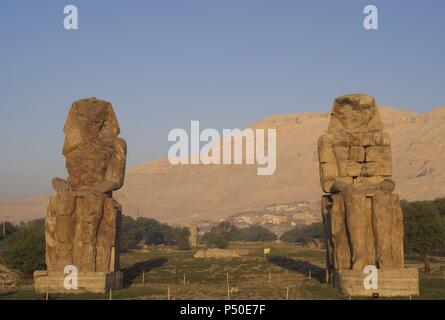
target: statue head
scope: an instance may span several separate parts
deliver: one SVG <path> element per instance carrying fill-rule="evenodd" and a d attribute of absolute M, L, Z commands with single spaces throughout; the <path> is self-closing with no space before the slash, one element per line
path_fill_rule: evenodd
<path fill-rule="evenodd" d="M 88 98 L 74 102 L 69 112 L 64 128 L 64 132 L 66 136 L 63 152 L 65 154 L 80 144 L 85 143 L 108 143 L 113 141 L 117 137 L 120 132 L 119 125 L 111 105 L 109 102 L 93 98 Z"/>
<path fill-rule="evenodd" d="M 376 103 L 374 98 L 368 95 L 360 94 L 353 94 L 349 95 L 346 95 L 336 98 L 332 109 L 328 132 L 340 132 L 344 131 L 349 132 L 361 132 L 373 130 L 381 130 L 382 126 Z"/>

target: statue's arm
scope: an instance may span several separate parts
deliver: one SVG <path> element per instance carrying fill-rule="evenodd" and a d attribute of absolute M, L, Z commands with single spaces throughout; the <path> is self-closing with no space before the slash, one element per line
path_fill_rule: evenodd
<path fill-rule="evenodd" d="M 124 182 L 126 163 L 127 150 L 127 146 L 126 141 L 120 138 L 116 138 L 114 143 L 115 151 L 110 161 L 105 177 L 104 181 L 95 186 L 94 186 L 93 190 L 97 192 L 104 193 L 114 191 L 119 189 L 123 186 Z"/>
<path fill-rule="evenodd" d="M 318 143 L 318 152 L 320 168 L 320 180 L 323 191 L 327 193 L 339 191 L 335 188 L 340 188 L 342 183 L 339 180 L 339 175 L 338 166 L 335 155 L 333 147 L 332 135 L 326 134 L 319 138 Z"/>
<path fill-rule="evenodd" d="M 66 180 L 61 178 L 56 177 L 52 179 L 52 185 L 55 191 L 60 192 L 70 191 L 69 185 L 67 181 Z"/>
<path fill-rule="evenodd" d="M 394 192 L 396 183 L 392 179 L 392 152 L 390 135 L 386 132 L 382 132 L 382 143 L 383 147 L 382 154 L 382 161 L 383 159 L 382 167 L 380 170 L 384 177 L 384 181 L 380 182 L 378 188 L 385 192 Z"/>

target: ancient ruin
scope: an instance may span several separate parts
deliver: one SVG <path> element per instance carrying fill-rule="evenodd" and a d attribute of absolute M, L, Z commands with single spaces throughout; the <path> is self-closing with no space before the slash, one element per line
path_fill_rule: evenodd
<path fill-rule="evenodd" d="M 191 224 L 188 226 L 189 234 L 188 239 L 188 243 L 191 248 L 197 247 L 199 243 L 199 239 L 198 230 L 197 226 L 195 224 Z"/>
<path fill-rule="evenodd" d="M 375 100 L 369 95 L 354 94 L 338 97 L 334 102 L 327 134 L 320 137 L 318 146 L 321 186 L 326 195 L 322 196 L 322 213 L 325 230 L 327 253 L 327 266 L 329 281 L 349 295 L 369 295 L 376 294 L 387 296 L 413 295 L 418 294 L 418 274 L 417 269 L 404 268 L 403 237 L 403 217 L 398 195 L 394 194 L 395 184 L 392 178 L 392 166 L 391 147 L 389 135 L 384 132 Z M 375 266 L 378 270 L 378 288 L 368 289 L 364 286 L 365 277 L 369 274 L 364 272 L 366 266 Z"/>
<path fill-rule="evenodd" d="M 45 222 L 46 240 L 46 258 L 47 270 L 34 272 L 35 287 L 38 292 L 59 291 L 68 291 L 75 292 L 82 291 L 103 292 L 113 289 L 119 289 L 122 285 L 122 275 L 119 271 L 119 254 L 121 207 L 119 203 L 113 199 L 112 192 L 121 188 L 124 182 L 126 159 L 126 142 L 118 137 L 120 128 L 112 107 L 109 102 L 93 98 L 79 100 L 72 105 L 64 126 L 65 140 L 62 152 L 66 159 L 68 179 L 54 178 L 52 183 L 56 193 L 50 199 Z M 66 287 L 64 280 L 67 275 L 64 270 L 68 266 L 74 266 L 78 272 L 77 290 Z"/>

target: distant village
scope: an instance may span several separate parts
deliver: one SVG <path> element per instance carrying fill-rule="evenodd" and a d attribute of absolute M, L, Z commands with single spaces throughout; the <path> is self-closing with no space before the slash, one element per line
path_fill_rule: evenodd
<path fill-rule="evenodd" d="M 246 228 L 253 225 L 260 225 L 275 233 L 278 236 L 287 231 L 297 226 L 310 225 L 314 223 L 321 222 L 320 202 L 300 201 L 286 204 L 272 204 L 267 206 L 261 210 L 256 210 L 241 212 L 233 215 L 221 221 L 196 221 L 195 224 L 199 230 L 199 234 L 202 235 L 220 222 L 225 221 L 229 222 L 239 228 Z"/>

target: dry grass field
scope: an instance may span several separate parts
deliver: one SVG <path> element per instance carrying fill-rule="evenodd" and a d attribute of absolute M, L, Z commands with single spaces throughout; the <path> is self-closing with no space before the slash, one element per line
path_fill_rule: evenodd
<path fill-rule="evenodd" d="M 334 299 L 350 299 L 324 283 L 324 260 L 325 254 L 324 250 L 306 248 L 299 246 L 282 243 L 232 243 L 228 249 L 236 252 L 242 257 L 229 259 L 197 259 L 193 257 L 196 250 L 181 251 L 171 247 L 165 247 L 134 251 L 124 253 L 121 258 L 124 275 L 125 289 L 112 293 L 112 299 L 136 299 L 147 300 L 172 299 L 183 300 L 187 299 L 202 300 L 250 300 L 254 299 L 269 300 Z M 416 299 L 445 299 L 445 280 L 436 272 L 429 276 L 421 272 L 421 296 Z M 33 293 L 32 279 L 20 281 L 18 288 L 11 291 L 0 293 L 0 299 L 46 299 L 45 295 Z M 110 299 L 109 295 L 95 294 L 63 295 L 51 294 L 49 299 Z M 262 257 L 264 247 L 271 248 L 271 255 L 267 258 Z M 419 261 L 409 260 L 409 264 L 421 266 Z M 443 262 L 432 263 L 436 271 Z"/>

